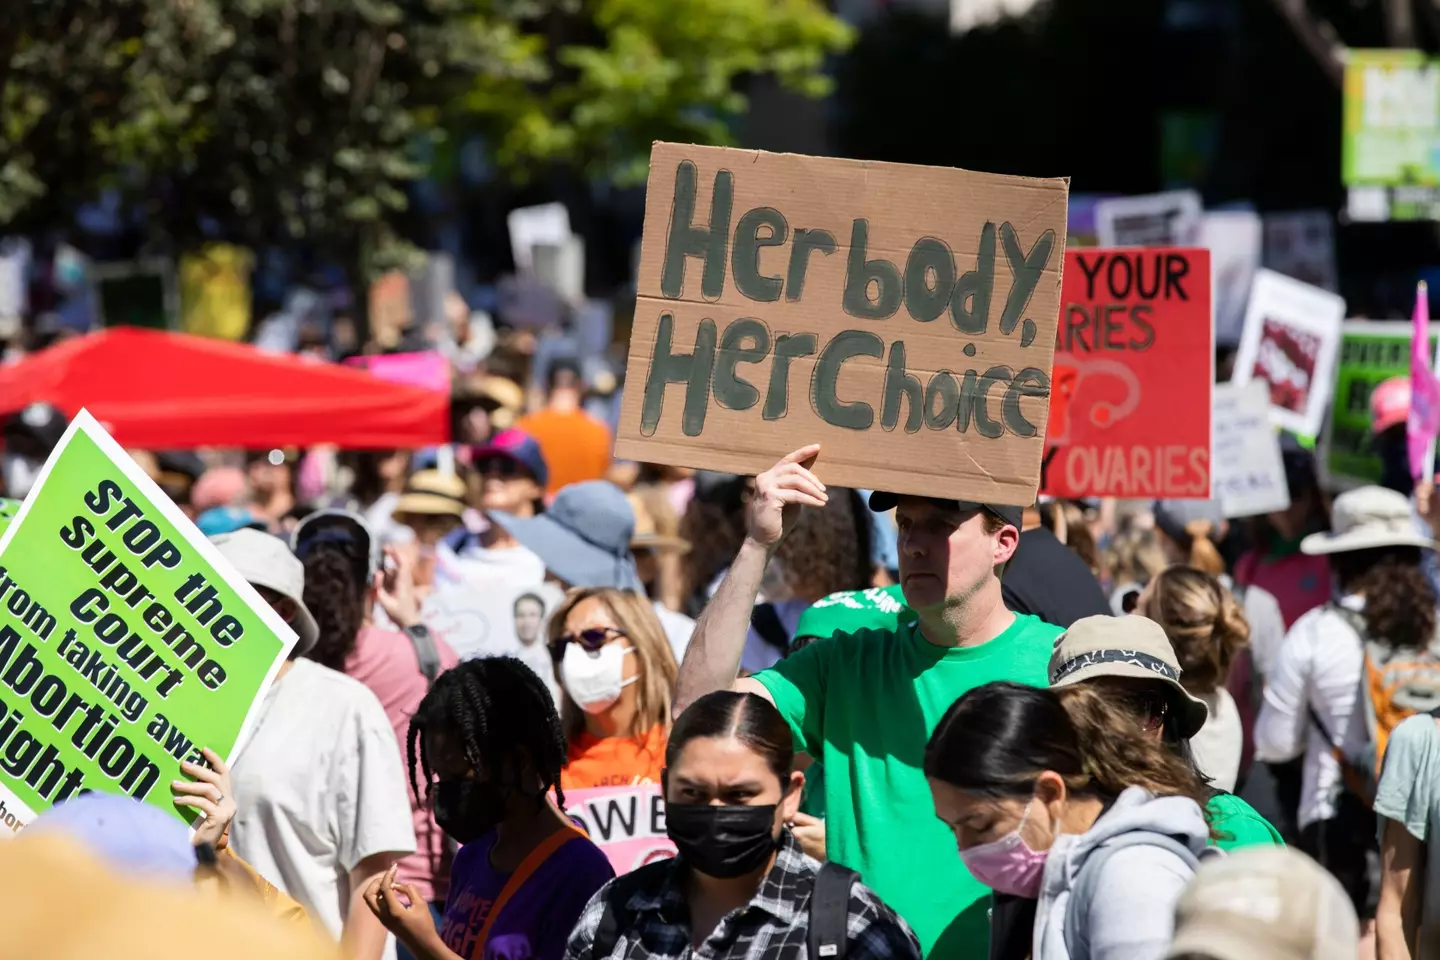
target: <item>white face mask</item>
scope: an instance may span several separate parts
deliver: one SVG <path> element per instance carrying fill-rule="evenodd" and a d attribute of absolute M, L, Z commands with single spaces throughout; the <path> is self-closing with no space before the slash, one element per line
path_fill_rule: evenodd
<path fill-rule="evenodd" d="M 592 714 L 601 714 L 617 701 L 624 687 L 638 680 L 638 675 L 627 679 L 623 677 L 625 655 L 634 652 L 634 647 L 623 647 L 618 644 L 609 644 L 592 654 L 577 643 L 568 643 L 560 667 L 560 681 L 567 694 L 586 712 Z"/>
<path fill-rule="evenodd" d="M 5 453 L 0 460 L 0 472 L 3 476 L 6 495 L 15 499 L 22 499 L 29 493 L 43 466 L 43 462 L 13 453 Z"/>

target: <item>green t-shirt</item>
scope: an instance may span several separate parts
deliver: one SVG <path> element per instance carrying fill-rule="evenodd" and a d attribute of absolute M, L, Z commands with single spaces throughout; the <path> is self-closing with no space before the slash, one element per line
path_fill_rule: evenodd
<path fill-rule="evenodd" d="M 1222 792 L 1212 797 L 1206 805 L 1213 828 L 1222 834 L 1220 838 L 1212 841 L 1213 845 L 1223 850 L 1229 851 L 1245 847 L 1267 845 L 1284 846 L 1283 840 L 1277 829 L 1264 818 L 1249 804 L 1238 796 Z"/>
<path fill-rule="evenodd" d="M 1052 647 L 1062 628 L 1018 613 L 1012 626 L 990 642 L 969 649 L 933 646 L 920 635 L 915 618 L 906 618 L 895 631 L 862 631 L 817 641 L 757 675 L 792 728 L 797 747 L 823 763 L 828 857 L 851 868 L 912 926 L 926 952 L 938 958 L 987 958 L 989 891 L 963 868 L 952 831 L 937 818 L 922 767 L 925 745 L 945 711 L 966 691 L 998 679 L 1045 686 Z"/>

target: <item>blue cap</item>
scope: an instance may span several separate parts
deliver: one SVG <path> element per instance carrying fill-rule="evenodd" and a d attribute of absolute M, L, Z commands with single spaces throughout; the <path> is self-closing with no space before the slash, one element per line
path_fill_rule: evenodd
<path fill-rule="evenodd" d="M 609 587 L 643 593 L 630 549 L 635 527 L 634 511 L 624 493 L 609 481 L 593 480 L 563 487 L 544 513 L 530 519 L 492 510 L 489 517 L 524 546 L 539 556 L 552 574 L 572 587 L 589 588 Z"/>
<path fill-rule="evenodd" d="M 25 836 L 49 834 L 67 837 L 79 843 L 119 870 L 152 878 L 185 882 L 193 879 L 197 861 L 188 830 L 177 817 L 156 807 L 122 795 L 88 792 L 65 801 L 37 817 L 24 831 Z"/>
<path fill-rule="evenodd" d="M 513 428 L 499 432 L 485 445 L 473 448 L 471 462 L 476 463 L 487 457 L 505 457 L 522 466 L 542 488 L 548 486 L 548 468 L 542 449 L 535 438 L 522 430 Z"/>
<path fill-rule="evenodd" d="M 241 507 L 226 506 L 212 508 L 201 513 L 195 520 L 196 526 L 207 538 L 244 529 L 266 530 L 266 524 L 248 510 Z"/>

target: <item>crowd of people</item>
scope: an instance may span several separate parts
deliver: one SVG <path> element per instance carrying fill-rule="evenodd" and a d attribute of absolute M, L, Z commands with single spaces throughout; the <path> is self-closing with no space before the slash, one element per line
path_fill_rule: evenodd
<path fill-rule="evenodd" d="M 87 794 L 45 812 L 8 849 L 11 883 L 30 897 L 90 855 L 138 885 L 168 886 L 152 936 L 174 937 L 168 918 L 191 896 L 270 955 L 441 960 L 908 957 L 1091 960 L 1424 957 L 1440 947 L 1440 860 L 1426 838 L 1440 811 L 1440 677 L 1433 564 L 1440 500 L 1402 480 L 1328 496 L 1309 450 L 1284 442 L 1291 507 L 1260 518 L 1228 520 L 1215 502 L 1040 502 L 1024 508 L 826 486 L 822 447 L 801 447 L 755 478 L 610 461 L 608 427 L 589 412 L 577 365 L 558 362 L 528 417 L 499 403 L 465 405 L 456 444 L 424 451 L 132 454 L 299 638 L 230 765 L 211 752 L 172 786 L 176 803 L 202 814 L 192 837 L 177 818 L 122 798 Z M 567 793 L 655 784 L 674 856 L 621 872 L 568 806 Z M 5 493 L 22 498 L 65 425 L 58 410 L 29 409 L 5 426 Z"/>

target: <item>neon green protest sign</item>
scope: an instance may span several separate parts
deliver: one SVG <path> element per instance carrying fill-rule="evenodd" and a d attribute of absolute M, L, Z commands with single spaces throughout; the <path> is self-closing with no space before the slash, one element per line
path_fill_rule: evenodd
<path fill-rule="evenodd" d="M 195 811 L 173 806 L 169 786 L 184 759 L 198 762 L 204 746 L 231 760 L 260 700 L 295 642 L 294 634 L 94 420 L 82 410 L 47 463 L 31 493 L 0 539 L 0 823 L 17 830 L 35 815 L 85 789 L 126 794 L 192 821 Z"/>

